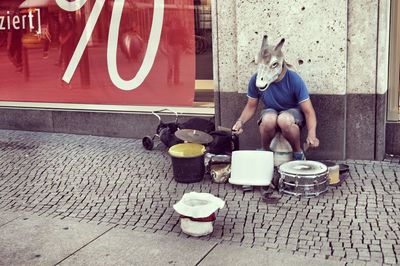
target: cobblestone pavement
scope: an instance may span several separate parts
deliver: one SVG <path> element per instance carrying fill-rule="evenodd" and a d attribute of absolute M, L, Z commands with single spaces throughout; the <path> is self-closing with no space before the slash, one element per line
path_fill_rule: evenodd
<path fill-rule="evenodd" d="M 118 227 L 161 234 L 174 234 L 186 237 L 181 231 L 178 216 L 171 207 L 187 192 L 194 191 L 211 193 L 226 200 L 226 207 L 219 211 L 212 236 L 201 238 L 205 241 L 211 239 L 235 245 L 254 246 L 308 256 L 350 262 L 360 261 L 390 264 L 400 263 L 400 166 L 398 157 L 389 157 L 384 161 L 345 161 L 350 167 L 350 176 L 340 187 L 332 187 L 326 194 L 311 199 L 275 194 L 281 200 L 276 204 L 268 204 L 261 200 L 259 191 L 245 192 L 229 184 L 215 184 L 208 178 L 199 183 L 183 184 L 174 182 L 170 159 L 162 145 L 152 151 L 143 150 L 141 140 L 1 130 L 0 135 L 0 210 L 25 211 L 46 216 L 75 218 L 83 222 L 93 222 L 101 224 L 117 224 Z"/>

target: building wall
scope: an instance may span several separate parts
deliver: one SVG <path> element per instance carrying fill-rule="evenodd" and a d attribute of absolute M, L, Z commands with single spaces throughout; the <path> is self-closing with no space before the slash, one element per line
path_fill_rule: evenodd
<path fill-rule="evenodd" d="M 16 108 L 0 108 L 0 129 L 35 131 L 89 135 L 130 138 L 140 139 L 146 136 L 153 137 L 159 124 L 159 120 L 152 114 L 148 112 L 139 113 L 127 112 L 84 111 L 60 110 L 26 108 L 22 109 Z M 193 117 L 200 117 L 208 120 L 212 120 L 212 116 L 203 114 L 202 115 L 192 114 L 179 114 L 177 122 L 182 123 Z M 164 123 L 174 122 L 176 117 L 173 113 L 167 113 L 159 114 Z M 159 139 L 155 137 L 155 144 L 159 143 Z"/>
<path fill-rule="evenodd" d="M 387 48 L 389 1 L 369 0 L 350 1 L 344 0 L 328 1 L 306 0 L 282 1 L 253 0 L 249 1 L 217 1 L 215 8 L 217 31 L 214 42 L 214 49 L 218 59 L 213 61 L 217 70 L 216 89 L 219 99 L 217 113 L 222 125 L 231 126 L 239 116 L 247 99 L 246 94 L 248 78 L 256 71 L 256 67 L 252 61 L 261 44 L 262 36 L 267 33 L 270 44 L 278 43 L 281 38 L 286 39 L 283 49 L 287 61 L 294 65 L 308 86 L 312 101 L 317 113 L 318 125 L 317 133 L 321 143 L 320 148 L 308 151 L 309 158 L 330 159 L 352 158 L 357 159 L 371 159 L 383 157 L 384 151 L 386 92 L 387 85 L 382 81 L 387 79 Z M 251 148 L 259 147 L 259 134 L 254 119 L 246 124 L 245 132 L 241 137 L 242 147 Z"/>

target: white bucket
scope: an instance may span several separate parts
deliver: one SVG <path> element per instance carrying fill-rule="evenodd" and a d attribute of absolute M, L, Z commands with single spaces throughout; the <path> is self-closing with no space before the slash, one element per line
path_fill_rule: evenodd
<path fill-rule="evenodd" d="M 184 194 L 180 201 L 177 202 L 173 207 L 177 213 L 181 215 L 180 224 L 183 232 L 189 235 L 194 236 L 203 236 L 209 234 L 213 232 L 213 222 L 215 218 L 215 212 L 219 209 L 223 208 L 225 204 L 223 200 L 208 193 L 204 193 L 190 192 Z"/>
<path fill-rule="evenodd" d="M 232 153 L 231 172 L 231 176 L 229 180 L 229 183 L 237 185 L 265 186 L 270 185 L 273 177 L 274 167 L 274 157 L 273 152 L 267 151 L 241 150 L 239 151 L 235 151 Z"/>

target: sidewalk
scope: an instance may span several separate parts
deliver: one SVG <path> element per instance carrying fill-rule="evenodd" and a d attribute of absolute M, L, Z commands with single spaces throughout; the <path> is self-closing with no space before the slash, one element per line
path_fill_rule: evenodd
<path fill-rule="evenodd" d="M 74 219 L 68 218 L 62 220 L 55 218 L 46 218 L 28 214 L 4 212 L 0 212 L 1 216 L 0 223 L 0 265 L 294 265 L 344 265 L 334 261 L 326 261 L 322 259 L 307 259 L 307 258 L 258 249 L 231 246 L 224 244 L 220 244 L 216 241 L 202 241 L 198 239 L 139 232 L 126 229 L 120 229 L 110 225 L 98 225 L 91 223 L 79 222 Z"/>
<path fill-rule="evenodd" d="M 280 199 L 277 205 L 267 204 L 261 200 L 259 191 L 247 192 L 229 184 L 216 184 L 207 179 L 199 183 L 187 184 L 176 183 L 173 179 L 170 158 L 161 145 L 151 152 L 142 149 L 141 140 L 0 130 L 0 265 L 33 263 L 32 255 L 42 260 L 39 264 L 52 265 L 59 263 L 87 265 L 108 264 L 198 265 L 232 265 L 277 263 L 276 265 L 299 263 L 304 260 L 309 264 L 318 263 L 352 263 L 359 265 L 400 263 L 400 165 L 397 156 L 382 162 L 348 160 L 351 176 L 340 187 L 332 188 L 324 195 L 311 199 L 299 198 L 276 194 Z M 226 200 L 226 207 L 219 211 L 212 235 L 196 239 L 181 233 L 178 216 L 171 207 L 186 193 L 192 191 L 207 192 Z"/>

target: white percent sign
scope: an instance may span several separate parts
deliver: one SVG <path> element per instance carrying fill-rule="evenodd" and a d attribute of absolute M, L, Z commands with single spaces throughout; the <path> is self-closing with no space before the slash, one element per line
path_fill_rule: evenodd
<path fill-rule="evenodd" d="M 164 12 L 164 0 L 154 0 L 154 7 L 152 23 L 147 47 L 142 64 L 135 76 L 130 80 L 123 80 L 119 74 L 117 67 L 117 56 L 118 37 L 121 18 L 125 0 L 115 0 L 113 7 L 109 31 L 107 49 L 107 65 L 109 74 L 112 81 L 115 86 L 122 90 L 132 90 L 137 88 L 141 85 L 148 75 L 154 63 L 161 36 Z M 65 82 L 70 83 L 72 77 L 74 73 L 92 34 L 94 27 L 98 20 L 101 11 L 105 4 L 105 0 L 96 0 L 85 27 L 72 57 L 62 78 Z M 55 0 L 59 7 L 67 11 L 74 12 L 82 8 L 88 0 L 76 0 L 70 2 L 66 0 Z"/>

